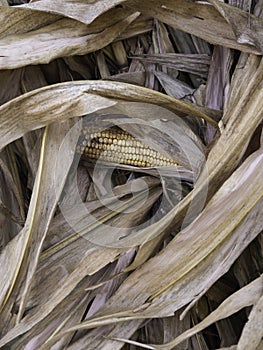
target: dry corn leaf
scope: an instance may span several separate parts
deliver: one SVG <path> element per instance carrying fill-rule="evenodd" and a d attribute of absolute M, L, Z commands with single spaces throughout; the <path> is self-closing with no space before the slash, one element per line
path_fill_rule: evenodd
<path fill-rule="evenodd" d="M 222 121 L 224 126 L 227 122 L 230 117 L 234 112 L 238 114 L 242 109 L 241 104 L 250 98 L 251 94 L 249 91 L 252 91 L 252 86 L 259 83 L 262 78 L 262 76 L 257 74 L 261 71 L 262 57 L 258 57 L 253 55 L 241 54 L 232 78 L 231 84 L 229 88 L 229 92 L 228 97 L 226 101 L 225 107 L 225 111 Z M 236 106 L 238 101 L 239 101 L 240 106 L 238 110 L 236 110 Z M 251 109 L 252 113 L 254 113 L 254 109 Z M 246 84 L 242 83 L 246 81 Z"/>
<path fill-rule="evenodd" d="M 244 150 L 249 140 L 262 118 L 262 90 L 256 87 L 261 84 L 262 74 L 261 65 L 254 66 L 254 71 L 255 79 L 252 79 L 248 85 L 243 84 L 243 81 L 238 82 L 243 86 L 244 96 L 241 100 L 236 100 L 235 111 L 231 111 L 232 113 L 230 119 L 216 145 L 212 148 L 202 175 L 192 193 L 182 200 L 175 209 L 168 213 L 164 219 L 157 225 L 152 225 L 151 232 L 153 236 L 162 230 L 164 230 L 173 222 L 180 222 L 180 218 L 185 216 L 187 209 L 191 202 L 191 198 L 195 198 L 195 203 L 191 204 L 190 210 L 188 210 L 188 217 L 193 217 L 197 215 L 203 207 L 204 203 L 211 194 L 211 191 L 215 191 L 225 180 L 237 165 L 242 156 L 242 150 Z M 249 111 L 254 111 L 254 118 L 251 120 Z M 225 115 L 231 112 L 227 109 Z M 210 192 L 207 193 L 209 183 Z M 258 61 L 260 59 L 254 58 Z"/>
<path fill-rule="evenodd" d="M 263 278 L 259 277 L 246 286 L 234 293 L 223 302 L 216 310 L 211 313 L 201 322 L 183 333 L 171 342 L 161 345 L 152 345 L 148 346 L 143 344 L 137 344 L 147 349 L 160 350 L 170 350 L 185 340 L 209 326 L 209 325 L 229 316 L 233 314 L 243 308 L 249 306 L 259 303 L 262 298 L 261 296 L 263 291 Z M 251 342 L 251 337 L 247 337 L 246 341 L 248 341 L 248 343 L 241 345 L 238 344 L 237 349 L 255 349 L 259 343 L 262 335 L 262 327 L 260 327 L 260 331 L 257 327 L 256 342 Z M 116 338 L 116 340 L 126 342 L 125 339 Z M 255 329 L 251 330 L 251 332 L 254 333 Z"/>
<path fill-rule="evenodd" d="M 22 136 L 29 131 L 37 129 L 56 121 L 62 121 L 75 116 L 81 115 L 114 105 L 116 102 L 94 94 L 86 94 L 89 83 L 81 82 L 68 83 L 49 86 L 30 92 L 8 102 L 0 107 L 0 120 L 1 124 L 0 137 L 0 149 L 9 143 Z"/>
<path fill-rule="evenodd" d="M 19 210 L 17 212 L 17 216 L 21 218 L 18 222 L 22 223 L 25 218 L 25 213 L 23 205 L 23 194 L 19 177 L 19 172 L 14 156 L 15 158 L 14 151 L 13 153 L 11 148 L 7 148 L 5 153 L 1 155 L 0 162 L 0 169 L 2 170 L 2 174 L 5 179 L 6 185 L 6 186 L 13 195 L 17 202 Z"/>
<path fill-rule="evenodd" d="M 147 16 L 140 15 L 140 16 L 128 26 L 126 30 L 122 32 L 122 33 L 116 40 L 116 41 L 125 39 L 132 38 L 135 36 L 149 32 L 153 29 L 153 20 L 151 17 Z M 132 11 L 128 9 L 127 9 L 124 11 Z"/>
<path fill-rule="evenodd" d="M 82 319 L 84 313 L 85 305 L 91 302 L 93 296 L 88 295 L 85 290 L 89 285 L 90 281 L 87 279 L 82 283 L 74 290 L 70 296 L 64 298 L 63 302 L 53 311 L 52 316 L 39 323 L 37 329 L 32 328 L 27 334 L 26 336 L 22 338 L 15 342 L 15 349 L 36 348 L 40 348 L 40 347 L 48 336 L 51 328 L 56 329 L 62 329 L 66 327 L 74 322 L 73 320 L 77 321 Z M 60 347 L 61 346 L 68 343 L 71 337 L 67 336 L 59 340 Z M 97 279 L 100 280 L 101 276 L 98 276 Z"/>
<path fill-rule="evenodd" d="M 219 12 L 231 26 L 232 29 L 235 34 L 237 42 L 242 44 L 246 44 L 250 45 L 258 50 L 262 55 L 263 44 L 262 27 L 263 23 L 262 19 L 246 11 L 239 8 L 226 3 L 222 3 L 216 0 L 208 0 Z"/>
<path fill-rule="evenodd" d="M 109 44 L 115 39 L 139 16 L 137 12 L 120 21 L 110 26 L 105 20 L 101 23 L 101 27 L 99 31 L 96 27 L 94 28 L 73 20 L 67 19 L 62 19 L 29 33 L 8 35 L 0 40 L 0 49 L 1 53 L 0 60 L 0 69 L 12 69 L 32 64 L 48 63 L 57 58 L 64 56 L 83 55 L 101 48 Z"/>
<path fill-rule="evenodd" d="M 40 128 L 52 122 L 60 120 L 61 121 L 74 116 L 87 114 L 103 108 L 111 106 L 117 103 L 115 100 L 110 100 L 101 96 L 107 96 L 111 98 L 125 99 L 126 100 L 151 103 L 159 105 L 178 113 L 187 113 L 204 118 L 214 124 L 216 122 L 205 112 L 211 112 L 191 104 L 178 100 L 172 98 L 163 94 L 140 87 L 124 83 L 95 81 L 80 81 L 76 82 L 63 83 L 35 90 L 8 102 L 0 107 L 0 122 L 2 126 L 0 133 L 0 149 L 26 133 L 26 132 Z M 215 112 L 214 115 L 219 115 Z"/>
<path fill-rule="evenodd" d="M 189 115 L 205 119 L 209 123 L 216 126 L 221 117 L 221 112 L 214 110 L 201 107 L 191 103 L 172 98 L 164 94 L 159 93 L 159 92 L 129 84 L 114 82 L 116 83 L 104 82 L 100 81 L 98 82 L 94 81 L 90 83 L 90 92 L 109 97 L 114 98 L 121 99 L 127 101 L 134 102 L 151 103 L 168 109 L 180 116 Z"/>
<path fill-rule="evenodd" d="M 1 249 L 20 231 L 25 219 L 25 213 L 23 205 L 23 195 L 21 192 L 21 186 L 18 174 L 18 170 L 14 161 L 14 154 L 9 146 L 4 153 L 2 151 L 0 158 L 0 176 L 2 184 L 0 188 L 0 210 L 1 232 L 2 232 L 0 244 Z"/>
<path fill-rule="evenodd" d="M 88 302 L 91 306 L 87 315 L 94 313 L 104 299 L 107 300 L 117 288 L 122 281 L 123 277 L 111 279 L 114 275 L 117 275 L 120 270 L 128 264 L 133 255 L 133 251 L 124 255 L 116 262 L 110 264 L 96 273 L 95 275 L 84 278 L 68 296 L 65 296 L 61 303 L 55 308 L 51 314 L 29 330 L 26 335 L 22 337 L 15 344 L 16 349 L 23 349 L 32 346 L 32 342 L 36 348 L 40 347 L 52 332 L 50 325 L 55 329 L 62 329 L 66 328 L 77 318 L 83 318 L 86 314 L 84 304 L 85 306 Z M 66 336 L 59 340 L 58 344 L 64 343 L 69 336 Z M 97 289 L 95 291 L 87 292 L 93 285 L 97 285 Z M 61 319 L 63 319 L 62 325 L 61 323 Z M 101 281 L 102 286 L 99 285 Z"/>
<path fill-rule="evenodd" d="M 19 9 L 11 7 L 0 7 L 0 21 L 1 25 L 0 34 L 0 38 L 3 38 L 9 35 L 26 33 L 39 28 L 43 26 L 46 26 L 50 24 L 55 22 L 61 18 L 61 16 L 56 15 L 48 13 L 42 13 L 38 11 Z"/>
<path fill-rule="evenodd" d="M 122 18 L 123 19 L 131 13 L 131 12 L 121 8 L 113 8 L 122 2 L 121 0 L 105 1 L 100 0 L 92 2 L 93 3 L 78 0 L 66 1 L 61 0 L 56 2 L 47 0 L 43 0 L 21 5 L 14 7 L 2 7 L 0 13 L 1 31 L 0 38 L 11 34 L 26 33 L 47 26 L 52 23 L 54 23 L 63 18 L 73 19 L 75 21 L 67 23 L 78 23 L 76 21 L 89 25 L 100 16 L 102 21 L 108 20 L 108 26 L 117 22 Z M 113 17 L 113 18 L 108 17 L 107 12 Z"/>
<path fill-rule="evenodd" d="M 191 95 L 194 93 L 194 89 L 192 88 L 187 84 L 177 79 L 174 79 L 167 74 L 159 71 L 154 72 L 154 73 L 160 82 L 164 89 L 167 94 L 175 98 L 182 99 L 189 95 Z"/>
<path fill-rule="evenodd" d="M 189 127 L 182 129 L 203 155 L 203 147 L 195 133 L 205 135 L 213 141 L 204 171 L 191 194 L 176 206 L 161 220 L 138 232 L 138 244 L 141 233 L 145 233 L 145 241 L 154 234 L 155 238 L 140 247 L 132 265 L 122 265 L 128 272 L 143 264 L 123 282 L 114 267 L 126 259 L 127 248 L 114 249 L 99 247 L 81 237 L 75 237 L 72 228 L 57 211 L 54 219 L 49 220 L 45 212 L 42 218 L 36 209 L 37 221 L 28 241 L 28 252 L 24 257 L 16 282 L 1 316 L 2 343 L 12 341 L 8 346 L 13 350 L 63 348 L 84 350 L 88 347 L 117 350 L 123 347 L 123 343 L 110 338 L 130 338 L 146 342 L 164 344 L 179 335 L 165 327 L 165 321 L 174 329 L 178 323 L 172 324 L 171 318 L 156 319 L 145 325 L 144 318 L 171 314 L 183 304 L 189 303 L 182 316 L 190 309 L 193 325 L 203 319 L 234 291 L 227 286 L 227 278 L 242 286 L 248 285 L 261 268 L 260 235 L 255 238 L 262 228 L 262 194 L 260 171 L 262 167 L 262 148 L 254 154 L 235 171 L 248 155 L 260 146 L 259 124 L 262 120 L 262 57 L 241 53 L 240 58 L 225 47 L 216 49 L 200 38 L 209 38 L 210 42 L 238 48 L 247 52 L 262 52 L 262 20 L 232 6 L 212 0 L 208 3 L 179 1 L 71 1 L 32 1 L 26 5 L 9 8 L 7 1 L 0 1 L 1 38 L 7 41 L 15 35 L 25 38 L 35 32 L 54 27 L 59 23 L 75 23 L 76 28 L 89 28 L 92 35 L 119 23 L 135 12 L 142 10 L 146 14 L 138 17 L 107 46 L 97 55 L 96 44 L 91 54 L 57 59 L 51 64 L 1 72 L 1 103 L 33 89 L 39 90 L 0 106 L 0 148 L 7 146 L 2 152 L 1 191 L 2 211 L 9 216 L 8 225 L 0 225 L 4 231 L 2 257 L 5 263 L 14 255 L 6 274 L 20 268 L 19 255 L 25 245 L 21 237 L 12 238 L 20 229 L 19 224 L 29 206 L 33 185 L 35 196 L 38 179 L 35 174 L 39 158 L 39 149 L 33 145 L 42 134 L 41 127 L 76 116 L 88 115 L 89 119 L 101 113 L 110 121 L 109 107 L 122 115 L 114 118 L 117 123 L 124 121 L 122 113 L 133 119 L 139 109 L 156 131 L 151 136 L 150 129 L 126 125 L 126 129 L 159 149 L 169 153 L 169 141 L 161 132 L 174 128 L 174 122 L 162 120 L 167 110 L 157 110 L 159 105 L 185 118 Z M 120 72 L 138 73 L 140 77 L 128 76 L 135 81 L 160 90 L 160 81 L 167 90 L 174 88 L 174 78 L 186 81 L 194 88 L 199 88 L 200 78 L 193 74 L 177 72 L 164 64 L 145 63 L 146 73 L 140 63 L 127 59 L 129 55 L 164 54 L 168 52 L 212 55 L 220 71 L 216 74 L 211 68 L 208 80 L 209 106 L 224 109 L 223 119 L 219 123 L 221 135 L 214 139 L 212 135 L 221 116 L 218 112 L 173 99 L 158 93 L 126 84 L 94 81 L 60 84 L 50 88 L 37 89 L 46 84 L 75 79 L 95 79 L 101 74 L 106 76 Z M 78 182 L 81 200 L 101 199 L 112 205 L 113 213 L 96 202 L 87 202 L 97 218 L 116 227 L 141 220 L 148 209 L 145 205 L 139 213 L 125 215 L 124 210 L 135 208 L 142 198 L 138 192 L 124 204 L 104 195 L 108 191 L 110 182 L 116 184 L 128 182 L 136 184 L 141 170 L 123 166 L 121 171 L 117 168 L 111 178 L 110 166 L 98 172 L 90 170 L 90 164 L 81 160 L 78 171 Z M 83 234 L 94 228 L 93 241 L 109 233 L 105 227 L 85 219 L 76 203 L 75 189 L 73 185 L 67 194 L 63 193 L 58 204 L 68 204 L 68 209 L 79 224 Z M 239 345 L 246 348 L 247 334 L 252 327 L 254 331 L 249 340 L 259 343 L 262 331 L 258 322 L 261 308 L 259 301 L 253 308 L 247 325 L 243 322 L 249 310 L 241 311 L 243 317 L 235 316 L 244 333 Z M 215 347 L 238 343 L 236 325 L 229 317 L 213 326 L 219 341 Z M 205 341 L 212 339 L 211 334 L 203 332 L 190 339 L 187 348 L 208 348 Z M 74 145 L 68 139 L 68 146 L 59 150 L 66 167 L 70 164 L 69 158 L 73 155 Z M 37 202 L 44 207 L 52 183 L 45 182 Z M 158 179 L 155 185 L 147 179 L 151 195 L 148 207 L 159 197 Z M 163 197 L 169 197 L 169 185 L 173 178 L 162 176 Z M 260 16 L 261 1 L 254 8 L 247 2 L 239 6 Z M 106 288 L 116 282 L 122 284 L 115 297 Z M 129 189 L 121 186 L 117 196 L 123 201 Z M 211 284 L 226 272 L 240 254 L 232 269 L 207 291 Z M 204 118 L 214 126 L 207 127 L 200 118 L 197 124 L 192 116 Z M 184 227 L 177 237 L 167 245 L 183 221 Z M 69 329 L 97 327 L 88 331 L 82 330 L 74 334 Z M 14 325 L 15 317 L 19 319 L 26 306 L 26 312 L 18 325 Z M 194 219 L 209 198 L 212 198 L 198 218 Z M 127 112 L 123 106 L 129 100 L 136 108 L 129 107 Z M 222 79 L 223 84 L 214 88 L 213 80 Z M 193 253 L 193 262 L 180 256 Z M 149 296 L 145 290 L 144 277 L 151 291 Z M 164 251 L 154 257 L 161 243 Z M 9 0 L 10 5 L 27 1 Z M 192 179 L 180 171 L 180 178 Z M 226 309 L 230 316 L 234 310 L 231 306 Z M 143 109 L 138 102 L 150 103 Z M 181 28 L 193 34 L 187 34 L 174 28 Z M 42 246 L 47 249 L 38 259 Z M 54 201 L 46 206 L 47 211 L 54 205 Z M 47 239 L 44 246 L 43 239 L 48 228 Z M 48 140 L 46 150 L 53 145 Z M 215 222 L 222 226 L 211 228 Z M 152 216 L 149 223 L 157 221 Z M 135 254 L 132 248 L 128 255 Z M 9 248 L 16 246 L 17 252 Z M 85 320 L 87 305 L 89 310 Z"/>
<path fill-rule="evenodd" d="M 262 320 L 263 298 L 263 281 L 261 281 L 260 297 L 257 301 L 253 303 L 253 307 L 249 315 L 249 318 L 247 322 L 242 331 L 242 333 L 237 346 L 237 350 L 245 350 L 250 348 L 255 349 L 259 347 L 263 337 Z"/>
<path fill-rule="evenodd" d="M 65 128 L 54 125 L 49 128 L 44 135 L 40 160 L 37 177 L 35 183 L 28 213 L 24 228 L 21 231 L 2 252 L 1 257 L 1 265 L 3 280 L 1 291 L 1 300 L 2 312 L 7 303 L 8 306 L 14 286 L 21 283 L 21 276 L 26 277 L 22 300 L 20 305 L 21 309 L 18 318 L 23 314 L 24 305 L 24 301 L 26 301 L 27 297 L 38 260 L 41 247 L 51 219 L 57 204 L 58 198 L 62 189 L 70 164 L 70 159 L 73 155 L 68 152 L 69 162 L 64 163 L 64 166 L 59 167 L 60 171 L 60 185 L 58 185 L 58 174 L 53 172 L 55 166 L 46 160 L 52 157 L 55 163 L 63 160 L 54 158 L 54 149 L 58 150 L 60 143 L 65 137 Z M 28 250 L 31 254 L 30 260 L 28 260 Z M 15 257 L 11 252 L 16 252 Z M 50 168 L 45 164 L 50 164 Z"/>
<path fill-rule="evenodd" d="M 137 72 L 123 73 L 110 76 L 107 78 L 108 80 L 117 81 L 121 82 L 128 83 L 141 86 L 145 86 L 145 79 L 146 81 L 145 72 L 143 71 L 139 71 Z M 173 97 L 175 97 L 174 95 Z"/>
<path fill-rule="evenodd" d="M 126 206 L 132 211 L 132 206 L 128 204 L 135 202 L 136 209 L 138 195 L 134 195 L 132 199 L 126 203 L 114 198 L 106 198 L 108 204 L 112 201 L 111 205 L 112 211 L 111 215 L 103 213 L 100 217 L 92 221 L 94 217 L 91 215 L 87 217 L 87 211 L 83 212 L 76 206 L 75 215 L 75 225 L 63 211 L 65 217 L 71 225 L 67 229 L 71 231 L 73 230 L 73 234 L 49 249 L 43 255 L 44 260 L 40 264 L 40 270 L 44 275 L 48 275 L 53 271 L 49 278 L 43 280 L 44 285 L 37 286 L 43 291 L 36 291 L 39 298 L 43 292 L 46 296 L 47 297 L 41 298 L 42 302 L 46 300 L 46 304 L 39 303 L 39 313 L 35 309 L 32 318 L 30 314 L 20 322 L 14 333 L 11 332 L 6 336 L 11 337 L 20 332 L 21 334 L 32 328 L 36 323 L 42 321 L 48 314 L 51 319 L 55 316 L 49 313 L 63 301 L 63 300 L 85 276 L 94 274 L 109 263 L 116 259 L 123 250 L 104 248 L 106 238 L 110 227 L 112 232 L 115 230 L 117 234 L 123 234 L 128 231 L 130 225 L 139 224 L 141 219 L 136 210 L 125 216 L 118 216 Z M 149 194 L 147 203 L 144 206 L 144 212 L 140 211 L 143 217 L 146 213 L 160 195 L 160 189 L 158 189 Z M 88 240 L 82 238 L 90 229 L 92 225 L 93 231 L 97 244 L 99 241 L 99 235 L 103 235 L 101 241 L 101 247 L 93 244 Z M 101 221 L 105 218 L 110 226 L 105 226 L 105 232 L 102 232 Z M 53 284 L 57 277 L 60 288 L 54 291 Z M 150 180 L 149 184 L 156 184 L 156 179 L 154 182 Z M 76 250 L 80 259 L 75 258 Z M 140 190 L 140 179 L 137 186 Z M 115 223 L 115 215 L 119 218 Z M 116 223 L 122 229 L 119 231 Z M 33 331 L 38 333 L 38 327 Z M 127 190 L 132 187 L 129 183 Z M 47 290 L 51 292 L 46 295 Z M 57 225 L 54 229 L 58 229 Z M 145 200 L 144 195 L 142 200 Z M 93 204 L 101 205 L 100 203 Z M 60 271 L 63 265 L 62 271 Z M 53 274 L 57 271 L 57 274 Z"/>
<path fill-rule="evenodd" d="M 250 132 L 252 133 L 258 123 L 260 119 L 254 120 L 255 121 L 255 124 L 252 126 L 252 125 L 250 125 L 251 127 L 252 128 Z M 224 130 L 225 133 L 228 134 L 229 137 L 229 132 L 228 129 L 226 129 Z M 256 91 L 253 89 L 253 86 L 252 87 L 250 86 L 250 89 L 252 89 L 252 91 Z M 254 234 L 257 234 L 258 230 L 260 230 L 260 229 L 257 229 L 257 232 L 254 232 Z M 256 114 L 258 116 L 258 118 L 260 117 L 259 114 Z M 228 147 L 228 146 L 226 146 L 226 142 L 225 142 L 225 147 Z M 111 322 L 109 318 L 108 322 Z M 245 116 L 243 115 L 243 118 L 245 118 Z M 145 290 L 145 285 L 144 285 L 144 290 Z M 114 335 L 116 336 L 116 334 L 114 334 L 114 332 L 113 332 Z M 253 104 L 252 104 L 252 108 L 253 108 Z M 92 327 L 92 323 L 90 325 Z M 242 193 L 243 193 L 243 190 L 242 190 Z M 254 225 L 254 222 L 253 222 L 253 225 Z M 239 233 L 238 233 L 238 236 L 239 236 Z M 252 237 L 249 238 L 252 239 Z M 235 253 L 238 254 L 238 252 Z M 99 323 L 96 323 L 98 325 Z M 125 332 L 125 330 L 122 331 Z M 258 83 L 257 81 L 256 83 Z M 246 244 L 248 244 L 248 242 Z M 242 136 L 242 133 L 241 133 Z M 230 138 L 231 141 L 231 138 Z M 100 321 L 97 321 L 100 322 Z M 251 222 L 250 223 L 251 224 Z M 220 258 L 220 259 L 222 259 Z M 149 271 L 148 272 L 149 273 Z M 159 284 L 159 282 L 158 283 Z M 116 321 L 116 319 L 115 320 Z M 102 322 L 103 323 L 103 321 Z M 244 119 L 245 120 L 245 119 Z M 253 128 L 254 128 L 254 129 Z M 231 129 L 230 129 L 231 130 Z M 229 141 L 228 141 L 229 142 Z M 230 145 L 229 145 L 230 146 Z M 249 197 L 249 196 L 248 196 Z M 260 207 L 260 206 L 259 207 Z M 259 220 L 260 221 L 260 220 Z M 230 249 L 231 250 L 231 249 Z M 169 259 L 168 259 L 169 260 Z M 210 264 L 209 264 L 210 265 Z M 144 276 L 145 277 L 145 276 Z M 191 276 L 192 277 L 192 276 Z M 210 281 L 211 282 L 211 281 Z M 121 316 L 121 315 L 120 315 Z M 148 315 L 149 316 L 149 315 Z M 88 326 L 88 325 L 87 325 Z M 85 327 L 85 326 L 84 326 Z"/>
<path fill-rule="evenodd" d="M 28 4 L 20 5 L 18 9 L 28 9 L 33 10 L 42 11 L 46 13 L 52 13 L 71 18 L 79 21 L 85 24 L 90 24 L 98 17 L 109 10 L 122 3 L 126 1 L 122 0 L 98 0 L 92 1 L 66 0 L 58 0 L 54 2 L 53 0 L 42 0 L 40 1 L 32 2 Z"/>
<path fill-rule="evenodd" d="M 208 107 L 217 109 L 222 110 L 225 105 L 225 100 L 228 94 L 230 82 L 230 72 L 233 62 L 233 53 L 231 49 L 219 46 L 215 46 L 212 58 L 207 82 L 206 87 L 206 98 L 205 96 L 206 106 Z"/>
<path fill-rule="evenodd" d="M 174 311 L 199 297 L 222 275 L 228 270 L 240 253 L 258 234 L 262 229 L 262 209 L 263 185 L 261 179 L 261 172 L 263 161 L 261 150 L 254 154 L 229 178 L 200 215 L 193 223 L 176 236 L 170 244 L 158 255 L 144 264 L 141 268 L 130 275 L 115 294 L 94 317 L 68 330 L 70 332 L 79 329 L 87 329 L 113 323 L 142 318 L 157 317 L 172 315 Z M 247 196 L 242 198 L 240 194 L 246 192 Z M 125 298 L 129 292 L 129 299 Z M 222 254 L 225 258 L 222 263 Z M 226 204 L 231 202 L 231 206 Z"/>
<path fill-rule="evenodd" d="M 132 192 L 135 194 L 143 191 L 146 184 L 149 188 L 153 188 L 159 185 L 159 180 L 154 178 L 145 177 L 133 180 L 124 185 L 114 187 L 111 194 L 104 195 L 99 199 L 85 203 L 86 210 L 82 211 L 80 200 L 77 195 L 75 185 L 72 186 L 73 191 L 69 190 L 68 195 L 63 200 L 70 210 L 70 214 L 76 222 L 80 230 L 87 229 L 91 219 L 87 220 L 87 213 L 89 213 L 98 219 L 106 221 L 117 216 L 120 211 L 125 209 L 124 206 L 124 198 L 130 196 Z M 59 214 L 53 219 L 45 244 L 45 252 L 43 253 L 41 262 L 38 266 L 41 268 L 50 262 L 49 257 L 55 253 L 58 254 L 58 261 L 63 259 L 63 252 L 60 250 L 64 249 L 71 244 L 75 240 L 73 239 L 83 241 L 80 235 L 76 235 L 76 232 L 66 219 L 63 214 Z M 86 248 L 79 245 L 80 253 L 76 261 L 76 264 L 83 254 Z M 126 204 L 133 203 L 133 199 L 127 200 Z M 109 215 L 112 211 L 113 208 L 116 212 L 110 217 Z M 70 262 L 71 268 L 75 266 L 75 263 Z M 138 214 L 138 223 L 141 219 Z M 69 198 L 71 193 L 73 198 Z M 77 204 L 72 207 L 72 204 Z M 67 202 L 70 201 L 71 205 Z M 109 207 L 105 207 L 106 204 Z M 142 215 L 146 215 L 143 212 Z M 128 223 L 127 219 L 127 227 Z"/>
<path fill-rule="evenodd" d="M 230 13 L 226 20 L 214 7 L 206 3 L 190 2 L 183 0 L 178 0 L 174 1 L 166 0 L 159 1 L 153 0 L 146 0 L 142 2 L 138 0 L 132 0 L 127 2 L 127 6 L 158 19 L 163 22 L 175 28 L 195 35 L 215 45 L 220 45 L 231 48 L 250 53 L 258 54 L 262 54 L 263 50 L 263 44 L 262 40 L 263 34 L 263 21 L 262 19 L 237 8 L 226 4 L 220 3 L 216 6 L 226 9 L 224 13 Z M 257 46 L 248 45 L 245 39 L 242 44 L 237 36 L 234 35 L 236 27 L 232 26 L 234 17 L 236 21 L 234 25 L 238 24 L 242 28 L 246 28 L 246 31 L 253 40 L 253 44 Z M 248 27 L 249 19 L 253 26 L 253 30 Z M 232 14 L 231 24 L 228 23 L 229 18 Z M 237 13 L 239 18 L 236 18 Z M 217 0 L 215 3 L 218 4 Z"/>
<path fill-rule="evenodd" d="M 207 74 L 210 63 L 210 58 L 208 55 L 194 54 L 187 54 L 189 55 L 183 54 L 167 53 L 165 54 L 147 54 L 139 56 L 133 56 L 133 59 L 137 59 L 145 63 L 149 62 L 151 63 L 155 63 L 159 65 L 164 65 L 167 67 L 173 68 L 177 70 L 186 72 L 198 75 L 204 78 L 207 77 Z"/>

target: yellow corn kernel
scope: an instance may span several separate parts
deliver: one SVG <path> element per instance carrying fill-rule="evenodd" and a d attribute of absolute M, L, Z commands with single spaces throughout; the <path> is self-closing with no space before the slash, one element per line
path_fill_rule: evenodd
<path fill-rule="evenodd" d="M 101 159 L 108 162 L 116 162 L 129 165 L 140 166 L 166 166 L 171 165 L 176 166 L 177 164 L 173 160 L 168 158 L 162 154 L 151 148 L 125 131 L 119 128 L 115 127 L 99 132 L 90 130 L 85 126 L 82 133 L 83 139 L 82 144 L 77 146 L 77 152 L 83 153 L 88 157 L 95 159 Z"/>

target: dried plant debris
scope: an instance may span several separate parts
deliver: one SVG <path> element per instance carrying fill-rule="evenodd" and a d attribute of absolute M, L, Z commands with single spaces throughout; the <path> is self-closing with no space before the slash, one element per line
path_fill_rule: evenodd
<path fill-rule="evenodd" d="M 160 349 L 231 349 L 258 350 L 262 349 L 263 196 L 263 88 L 263 1 L 236 2 L 169 0 L 92 0 L 48 0 L 14 1 L 0 0 L 0 325 L 0 349 L 27 350 Z"/>

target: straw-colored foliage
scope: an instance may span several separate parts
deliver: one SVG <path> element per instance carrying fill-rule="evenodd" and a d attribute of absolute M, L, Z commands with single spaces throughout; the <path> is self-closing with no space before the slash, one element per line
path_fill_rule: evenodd
<path fill-rule="evenodd" d="M 263 117 L 263 4 L 262 0 L 240 2 L 169 0 L 48 0 L 14 1 L 0 0 L 0 11 L 0 288 L 0 348 L 14 350 L 65 349 L 72 350 L 193 349 L 220 349 L 259 350 L 263 347 L 262 305 L 263 153 L 262 123 Z M 91 160 L 79 154 L 83 130 L 103 130 L 118 126 L 179 165 L 150 168 Z"/>

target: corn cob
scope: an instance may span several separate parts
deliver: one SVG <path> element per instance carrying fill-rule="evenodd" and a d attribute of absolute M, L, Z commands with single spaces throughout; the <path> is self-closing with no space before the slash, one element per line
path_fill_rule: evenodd
<path fill-rule="evenodd" d="M 119 128 L 115 127 L 99 132 L 92 132 L 89 127 L 84 127 L 82 131 L 82 140 L 80 145 L 78 146 L 77 151 L 87 157 L 96 160 L 100 159 L 107 162 L 143 167 L 170 166 L 177 166 L 177 163 L 148 146 L 125 131 Z"/>

